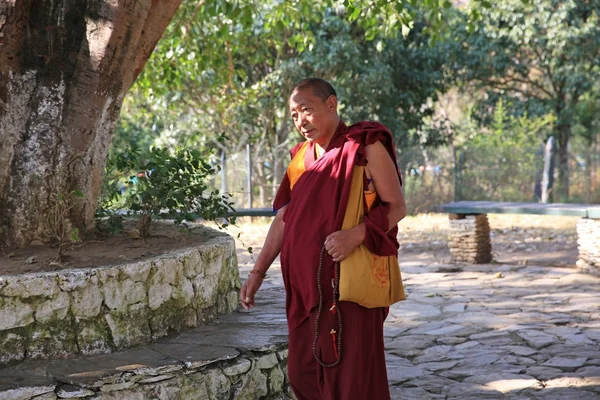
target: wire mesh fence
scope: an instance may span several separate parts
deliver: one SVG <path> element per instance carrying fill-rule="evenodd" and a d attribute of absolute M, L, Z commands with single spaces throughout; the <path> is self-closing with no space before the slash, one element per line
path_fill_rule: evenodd
<path fill-rule="evenodd" d="M 448 146 L 432 149 L 424 149 L 417 146 L 403 149 L 398 152 L 399 167 L 403 175 L 403 185 L 409 214 L 433 211 L 433 206 L 456 200 L 521 201 L 536 202 L 540 200 L 535 188 L 541 184 L 544 161 L 542 145 L 525 146 L 473 146 L 456 149 Z M 226 165 L 221 174 L 215 178 L 214 186 L 232 193 L 235 208 L 262 208 L 271 206 L 280 180 L 274 181 L 270 165 L 264 161 L 252 163 L 248 169 L 246 150 L 238 153 L 227 155 Z M 574 140 L 569 153 L 569 202 L 600 204 L 600 144 L 587 145 Z M 554 168 L 554 188 L 557 184 L 558 171 Z"/>

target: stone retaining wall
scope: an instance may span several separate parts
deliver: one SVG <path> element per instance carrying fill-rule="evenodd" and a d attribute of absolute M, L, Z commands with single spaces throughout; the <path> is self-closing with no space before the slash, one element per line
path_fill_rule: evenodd
<path fill-rule="evenodd" d="M 596 272 L 600 271 L 600 220 L 596 219 L 587 219 L 585 218 L 578 221 L 577 226 L 579 257 L 577 264 L 582 269 Z"/>
<path fill-rule="evenodd" d="M 200 400 L 225 400 L 288 399 L 292 397 L 287 378 L 287 344 L 280 344 L 275 348 L 259 354 L 248 353 L 229 360 L 215 360 L 210 365 L 180 364 L 169 364 L 161 366 L 133 365 L 98 379 L 92 376 L 88 383 L 71 385 L 57 382 L 49 378 L 40 377 L 37 382 L 30 382 L 28 386 L 24 386 L 3 390 L 0 384 L 0 399 L 39 400 L 76 399 L 99 400 Z M 81 376 L 74 379 L 82 381 Z"/>
<path fill-rule="evenodd" d="M 86 384 L 73 385 L 55 382 L 50 378 L 39 378 L 37 382 L 30 382 L 28 386 L 22 386 L 11 389 L 0 390 L 0 399 L 41 400 L 74 399 L 101 400 L 175 400 L 225 400 L 288 399 L 293 397 L 287 379 L 287 345 L 283 344 L 262 354 L 245 354 L 231 360 L 218 360 L 207 366 L 187 365 L 181 364 L 157 366 L 133 365 L 98 379 L 92 379 Z"/>
<path fill-rule="evenodd" d="M 231 312 L 237 308 L 240 283 L 234 241 L 228 236 L 218 233 L 216 237 L 209 238 L 201 245 L 138 262 L 123 265 L 97 268 L 64 270 L 50 273 L 29 274 L 16 276 L 0 276 L 0 366 L 28 358 L 64 357 L 76 354 L 98 354 L 150 342 L 171 332 L 194 326 L 210 320 L 216 315 Z"/>

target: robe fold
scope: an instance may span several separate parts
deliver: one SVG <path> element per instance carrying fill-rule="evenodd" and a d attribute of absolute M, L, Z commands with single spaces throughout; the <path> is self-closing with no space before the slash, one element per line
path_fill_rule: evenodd
<path fill-rule="evenodd" d="M 314 321 L 319 299 L 319 291 L 316 280 L 321 249 L 327 236 L 341 229 L 351 188 L 353 168 L 367 164 L 365 147 L 377 141 L 382 142 L 397 166 L 391 133 L 384 125 L 374 122 L 363 122 L 347 126 L 341 121 L 325 152 L 320 158 L 316 159 L 314 143 L 307 141 L 291 149 L 292 160 L 284 177 L 273 204 L 274 211 L 288 205 L 283 218 L 285 224 L 280 258 L 286 294 L 286 311 L 290 336 L 288 366 L 291 384 L 298 399 L 317 400 L 330 400 L 389 399 L 383 344 L 383 322 L 388 313 L 386 308 L 367 309 L 351 302 L 338 302 L 344 321 L 342 340 L 342 362 L 335 368 L 322 368 L 313 358 Z M 398 255 L 397 226 L 388 231 L 388 205 L 377 198 L 363 217 L 366 229 L 364 245 L 373 253 L 384 256 Z M 327 255 L 323 259 L 322 290 L 324 307 L 322 327 L 319 333 L 317 350 L 326 364 L 335 360 L 329 329 L 338 325 L 333 315 L 327 312 L 334 298 L 330 283 L 334 275 L 334 261 Z M 367 392 L 369 397 L 360 397 Z"/>

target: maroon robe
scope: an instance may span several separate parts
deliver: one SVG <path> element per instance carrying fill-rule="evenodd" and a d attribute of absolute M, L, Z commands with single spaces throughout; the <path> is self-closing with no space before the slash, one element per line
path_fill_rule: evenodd
<path fill-rule="evenodd" d="M 314 143 L 309 144 L 304 160 L 305 170 L 291 190 L 289 176 L 285 175 L 274 202 L 275 211 L 287 204 L 284 220 L 285 224 L 280 258 L 286 293 L 286 309 L 289 331 L 289 347 L 288 370 L 291 385 L 299 400 L 338 400 L 389 399 L 383 344 L 383 324 L 388 310 L 384 308 L 367 309 L 351 302 L 339 302 L 344 326 L 342 337 L 342 358 L 338 367 L 322 368 L 313 357 L 314 324 L 319 298 L 316 276 L 322 247 L 327 236 L 341 229 L 349 196 L 354 165 L 366 165 L 365 146 L 381 140 L 392 158 L 396 162 L 391 133 L 382 125 L 375 122 L 361 122 L 348 127 L 341 121 L 324 155 L 315 161 Z M 378 255 L 397 255 L 399 245 L 396 239 L 397 226 L 388 232 L 388 205 L 378 200 L 364 217 L 366 235 L 364 243 L 369 250 Z M 324 363 L 331 363 L 336 359 L 330 329 L 338 327 L 335 315 L 323 311 L 317 349 Z M 323 263 L 322 282 L 329 283 L 333 277 L 333 259 L 327 255 Z M 328 310 L 332 302 L 333 294 L 330 284 L 322 284 L 324 311 Z M 298 145 L 291 152 L 292 158 L 302 145 Z"/>

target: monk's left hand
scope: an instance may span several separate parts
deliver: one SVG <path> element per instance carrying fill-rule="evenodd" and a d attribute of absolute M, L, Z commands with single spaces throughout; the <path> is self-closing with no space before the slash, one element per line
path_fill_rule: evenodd
<path fill-rule="evenodd" d="M 325 241 L 325 247 L 328 253 L 336 263 L 344 259 L 358 246 L 364 241 L 365 230 L 363 223 L 353 228 L 334 232 L 327 237 Z"/>

